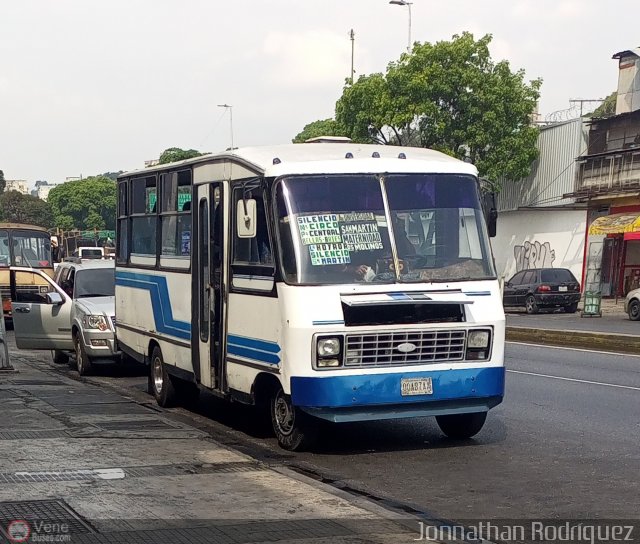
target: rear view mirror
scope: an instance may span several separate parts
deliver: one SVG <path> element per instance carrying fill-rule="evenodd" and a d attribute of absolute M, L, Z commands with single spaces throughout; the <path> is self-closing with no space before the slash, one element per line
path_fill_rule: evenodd
<path fill-rule="evenodd" d="M 46 294 L 46 299 L 48 304 L 55 305 L 61 305 L 65 302 L 61 295 L 57 292 L 50 292 Z"/>
<path fill-rule="evenodd" d="M 238 201 L 237 206 L 237 234 L 238 238 L 254 238 L 256 235 L 256 203 L 255 199 L 243 199 Z"/>

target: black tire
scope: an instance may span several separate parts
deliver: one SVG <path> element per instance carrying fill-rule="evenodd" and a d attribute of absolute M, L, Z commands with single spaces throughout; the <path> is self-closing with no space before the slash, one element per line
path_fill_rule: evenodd
<path fill-rule="evenodd" d="M 565 314 L 566 313 L 574 313 L 577 311 L 578 307 L 578 302 L 574 303 L 564 307 Z"/>
<path fill-rule="evenodd" d="M 481 430 L 486 420 L 487 412 L 478 412 L 480 413 L 459 414 L 440 416 L 436 416 L 436 420 L 442 432 L 449 438 L 458 440 L 471 438 Z"/>
<path fill-rule="evenodd" d="M 629 319 L 633 321 L 640 321 L 640 303 L 637 299 L 633 299 L 629 304 L 628 311 Z"/>
<path fill-rule="evenodd" d="M 525 300 L 525 307 L 527 314 L 535 314 L 539 313 L 539 308 L 537 304 L 533 295 L 528 295 Z"/>
<path fill-rule="evenodd" d="M 85 348 L 80 333 L 75 333 L 73 337 L 74 346 L 75 352 L 75 365 L 79 375 L 81 376 L 85 376 L 91 373 L 92 369 L 92 363 L 90 357 L 87 356 Z"/>
<path fill-rule="evenodd" d="M 67 353 L 57 350 L 52 350 L 51 355 L 52 355 L 52 359 L 54 364 L 62 365 L 70 363 L 69 362 L 69 357 Z"/>
<path fill-rule="evenodd" d="M 150 365 L 148 386 L 150 394 L 153 394 L 159 406 L 164 407 L 168 407 L 174 405 L 176 400 L 176 391 L 173 382 L 166 369 L 163 359 L 161 351 L 159 347 L 155 347 L 152 354 Z"/>
<path fill-rule="evenodd" d="M 271 397 L 270 402 L 270 409 L 272 425 L 275 434 L 279 444 L 284 449 L 290 451 L 299 451 L 310 448 L 316 441 L 318 434 L 318 426 L 314 418 L 310 416 L 291 404 L 291 398 L 284 394 L 283 388 L 278 388 Z"/>

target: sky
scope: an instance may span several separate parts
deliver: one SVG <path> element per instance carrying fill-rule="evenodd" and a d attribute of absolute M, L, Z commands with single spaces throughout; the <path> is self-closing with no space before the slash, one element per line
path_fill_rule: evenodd
<path fill-rule="evenodd" d="M 332 117 L 351 63 L 350 28 L 355 32 L 355 76 L 384 71 L 389 62 L 397 59 L 407 46 L 409 9 L 381 0 L 0 0 L 0 167 L 7 179 L 46 180 L 56 184 L 68 178 L 138 168 L 170 146 L 216 152 L 229 147 L 231 140 L 230 111 L 217 105 L 232 105 L 234 146 L 288 143 L 310 121 Z M 527 80 L 543 78 L 540 112 L 543 116 L 569 108 L 569 98 L 603 98 L 617 88 L 617 62 L 610 58 L 616 52 L 640 46 L 636 16 L 623 15 L 637 12 L 636 1 L 622 0 L 609 4 L 594 0 L 412 0 L 412 42 L 447 40 L 457 33 L 492 34 L 491 52 L 494 60 L 508 59 L 512 68 L 525 70 Z"/>

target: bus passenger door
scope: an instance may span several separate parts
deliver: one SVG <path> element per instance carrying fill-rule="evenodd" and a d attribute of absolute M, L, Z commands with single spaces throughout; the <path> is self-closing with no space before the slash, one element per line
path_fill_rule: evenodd
<path fill-rule="evenodd" d="M 222 346 L 223 316 L 223 299 L 222 295 L 223 269 L 222 249 L 223 245 L 223 223 L 222 183 L 197 185 L 197 210 L 195 215 L 197 234 L 196 255 L 193 272 L 193 307 L 194 311 L 193 322 L 199 325 L 192 330 L 192 346 L 194 350 L 194 371 L 201 384 L 216 390 L 223 390 Z"/>

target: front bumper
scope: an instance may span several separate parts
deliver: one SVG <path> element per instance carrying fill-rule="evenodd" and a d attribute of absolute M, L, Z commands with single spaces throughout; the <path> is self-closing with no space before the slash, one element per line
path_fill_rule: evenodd
<path fill-rule="evenodd" d="M 560 294 L 555 293 L 551 294 L 536 294 L 535 297 L 537 305 L 541 307 L 548 306 L 564 306 L 577 303 L 580 301 L 581 293 L 566 293 Z"/>
<path fill-rule="evenodd" d="M 115 335 L 113 331 L 85 330 L 82 333 L 84 341 L 85 351 L 88 356 L 92 358 L 101 358 L 116 359 L 120 358 L 121 353 L 118 349 L 117 343 L 115 339 Z M 97 344 L 104 344 L 102 345 L 95 345 Z"/>
<path fill-rule="evenodd" d="M 358 375 L 343 376 L 335 375 L 324 377 L 291 377 L 291 395 L 293 404 L 310 414 L 336 422 L 415 417 L 487 411 L 501 402 L 504 395 L 505 367 L 482 368 Z M 401 396 L 401 382 L 402 378 L 432 378 L 433 393 L 429 395 Z"/>

